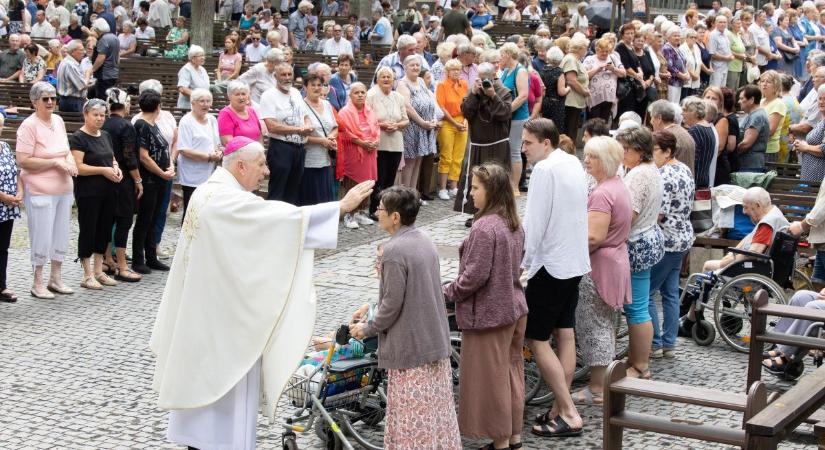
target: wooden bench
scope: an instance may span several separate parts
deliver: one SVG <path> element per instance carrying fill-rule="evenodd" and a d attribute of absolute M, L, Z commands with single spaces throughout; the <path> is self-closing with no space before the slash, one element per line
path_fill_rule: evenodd
<path fill-rule="evenodd" d="M 607 450 L 621 449 L 624 429 L 628 428 L 730 445 L 748 449 L 775 449 L 780 441 L 801 423 L 812 419 L 816 410 L 825 403 L 825 367 L 819 369 L 803 378 L 792 388 L 783 395 L 768 397 L 765 385 L 760 381 L 753 383 L 746 395 L 730 392 L 627 377 L 625 362 L 615 360 L 607 369 L 603 410 L 604 417 L 603 438 L 603 448 Z M 743 413 L 743 428 L 731 428 L 627 410 L 626 405 L 627 396 L 632 396 L 713 408 Z"/>

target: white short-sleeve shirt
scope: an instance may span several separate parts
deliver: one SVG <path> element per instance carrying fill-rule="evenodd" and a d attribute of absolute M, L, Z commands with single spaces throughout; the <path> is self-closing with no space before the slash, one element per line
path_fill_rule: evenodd
<path fill-rule="evenodd" d="M 213 153 L 217 149 L 220 142 L 217 121 L 211 114 L 206 114 L 207 124 L 201 124 L 191 113 L 187 113 L 180 121 L 178 135 L 178 149 L 196 151 L 205 154 Z M 197 187 L 208 179 L 214 170 L 215 166 L 214 162 L 200 161 L 187 158 L 179 153 L 177 161 L 178 167 L 179 183 L 184 186 Z"/>
<path fill-rule="evenodd" d="M 297 127 L 306 126 L 306 119 L 311 114 L 308 110 L 298 90 L 290 87 L 289 94 L 285 94 L 276 87 L 268 89 L 261 97 L 260 106 L 260 117 L 263 119 L 273 119 L 284 124 Z M 286 135 L 280 135 L 268 133 L 269 137 L 293 143 L 302 144 L 306 142 L 308 138 L 296 134 Z"/>

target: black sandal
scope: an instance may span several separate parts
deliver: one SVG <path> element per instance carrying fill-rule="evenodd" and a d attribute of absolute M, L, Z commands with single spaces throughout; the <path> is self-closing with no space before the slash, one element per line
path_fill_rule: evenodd
<path fill-rule="evenodd" d="M 512 450 L 514 450 L 519 449 L 523 447 L 523 443 L 522 442 L 518 442 L 520 443 L 511 444 L 509 448 Z"/>
<path fill-rule="evenodd" d="M 531 432 L 535 435 L 543 437 L 571 437 L 580 436 L 584 429 L 581 427 L 575 429 L 570 427 L 570 425 L 559 415 L 552 424 L 550 425 L 554 425 L 553 429 L 546 424 L 541 424 L 539 430 L 531 429 Z"/>
<path fill-rule="evenodd" d="M 16 295 L 10 291 L 6 290 L 2 291 L 4 292 L 0 292 L 0 302 L 9 303 L 13 303 L 17 302 L 18 299 Z"/>
<path fill-rule="evenodd" d="M 481 450 L 507 450 L 510 448 L 509 446 L 501 449 L 496 448 L 492 442 L 478 449 Z"/>
<path fill-rule="evenodd" d="M 103 273 L 104 273 L 108 275 L 115 275 L 116 270 L 116 265 L 111 265 L 108 263 L 104 261 L 103 263 L 102 261 Z"/>
<path fill-rule="evenodd" d="M 542 414 L 536 416 L 535 420 L 535 424 L 538 425 L 546 425 L 552 423 L 555 419 L 555 417 L 550 417 L 550 411 L 549 409 L 546 413 Z"/>
<path fill-rule="evenodd" d="M 789 362 L 786 356 L 780 353 L 779 355 L 765 360 L 762 363 L 763 367 L 770 372 L 777 375 L 784 374 L 785 371 Z"/>

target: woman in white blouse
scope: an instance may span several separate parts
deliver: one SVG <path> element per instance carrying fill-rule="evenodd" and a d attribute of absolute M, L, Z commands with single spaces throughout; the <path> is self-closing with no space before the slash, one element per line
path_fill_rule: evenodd
<path fill-rule="evenodd" d="M 209 114 L 213 99 L 209 90 L 197 88 L 191 92 L 191 111 L 180 120 L 177 158 L 179 182 L 183 193 L 183 217 L 185 217 L 189 201 L 194 190 L 201 184 L 207 180 L 214 170 L 216 164 L 222 157 L 217 121 L 213 115 Z"/>
<path fill-rule="evenodd" d="M 333 177 L 331 161 L 331 152 L 337 151 L 337 143 L 338 127 L 331 103 L 322 97 L 324 81 L 321 75 L 316 72 L 308 75 L 304 80 L 307 95 L 304 100 L 308 107 L 311 124 L 314 128 L 305 145 L 306 154 L 299 195 L 298 206 L 304 206 L 333 201 Z"/>
<path fill-rule="evenodd" d="M 701 51 L 698 45 L 696 45 L 697 37 L 697 32 L 692 29 L 683 30 L 683 35 L 685 39 L 678 49 L 685 61 L 686 70 L 690 76 L 690 80 L 684 82 L 682 89 L 682 98 L 694 95 L 697 95 L 700 85 L 701 55 Z"/>
<path fill-rule="evenodd" d="M 177 104 L 177 108 L 184 109 L 190 108 L 190 96 L 192 91 L 197 88 L 210 89 L 210 83 L 209 74 L 203 66 L 205 59 L 205 52 L 203 48 L 193 44 L 189 49 L 188 54 L 188 60 L 190 61 L 179 70 L 177 87 L 179 94 Z"/>

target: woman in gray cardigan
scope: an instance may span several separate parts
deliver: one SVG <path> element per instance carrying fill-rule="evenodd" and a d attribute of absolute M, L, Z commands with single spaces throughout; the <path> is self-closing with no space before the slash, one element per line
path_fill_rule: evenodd
<path fill-rule="evenodd" d="M 440 265 L 435 246 L 427 236 L 413 226 L 419 209 L 420 199 L 416 190 L 396 185 L 381 192 L 377 213 L 380 228 L 392 236 L 384 245 L 380 274 L 380 291 L 378 305 L 374 318 L 366 323 L 351 325 L 351 333 L 355 338 L 377 335 L 379 340 L 379 367 L 388 369 L 387 411 L 384 444 L 385 449 L 462 449 L 452 392 L 452 378 L 449 360 L 450 351 L 449 332 L 445 305 L 441 290 Z"/>

